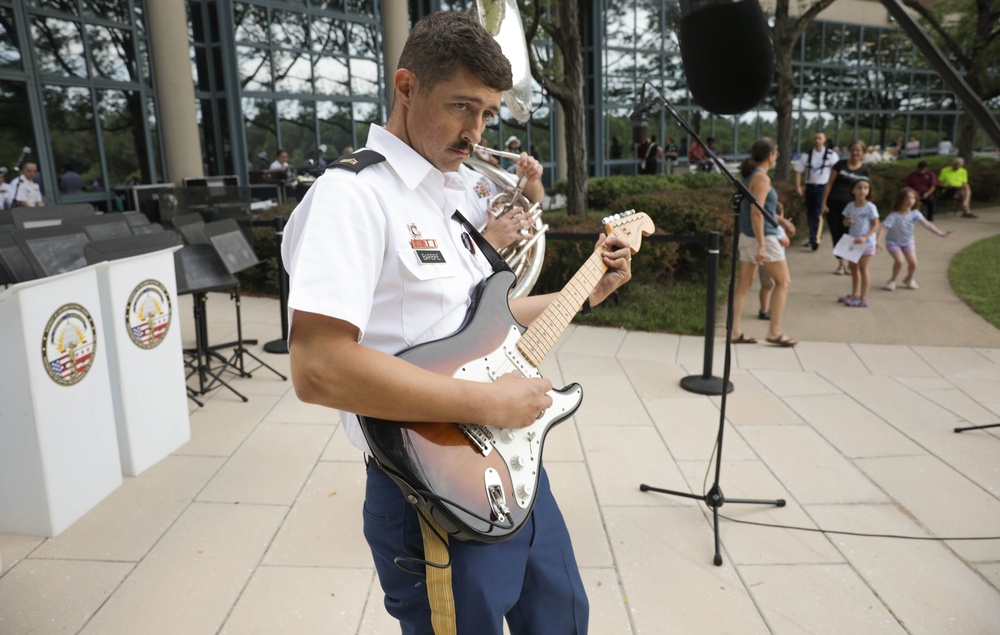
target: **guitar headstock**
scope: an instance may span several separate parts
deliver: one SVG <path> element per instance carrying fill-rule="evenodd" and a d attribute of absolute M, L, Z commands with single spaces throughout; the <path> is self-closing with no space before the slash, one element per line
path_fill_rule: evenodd
<path fill-rule="evenodd" d="M 622 213 L 607 217 L 602 220 L 605 226 L 605 232 L 609 235 L 616 235 L 624 239 L 628 244 L 632 253 L 636 253 L 640 248 L 642 237 L 650 235 L 655 231 L 655 225 L 646 213 L 629 210 Z"/>

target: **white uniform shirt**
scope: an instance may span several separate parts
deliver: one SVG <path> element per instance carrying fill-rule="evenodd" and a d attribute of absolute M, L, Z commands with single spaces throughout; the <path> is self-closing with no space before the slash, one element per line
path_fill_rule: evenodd
<path fill-rule="evenodd" d="M 16 178 L 12 184 L 15 193 L 14 200 L 14 206 L 18 205 L 21 201 L 27 202 L 28 206 L 33 207 L 42 203 L 43 201 L 39 185 L 33 181 L 31 181 L 22 175 Z"/>
<path fill-rule="evenodd" d="M 487 224 L 490 199 L 499 193 L 499 188 L 494 182 L 481 173 L 463 164 L 460 168 L 459 173 L 466 182 L 467 192 L 467 202 L 469 206 L 468 212 L 463 211 L 467 219 L 481 232 Z"/>
<path fill-rule="evenodd" d="M 366 148 L 380 153 L 387 159 L 357 172 L 333 167 L 318 178 L 287 221 L 282 242 L 282 259 L 290 277 L 289 310 L 317 313 L 349 322 L 360 329 L 360 343 L 389 354 L 452 334 L 462 325 L 471 305 L 471 292 L 492 270 L 478 247 L 474 256 L 462 243 L 463 226 L 451 217 L 457 208 L 468 218 L 468 181 L 457 173 L 441 173 L 404 142 L 375 124 L 371 126 Z M 340 413 L 349 440 L 362 451 L 370 452 L 354 413 Z M 437 251 L 444 262 L 433 262 L 433 253 L 423 261 L 414 241 L 425 251 Z"/>
<path fill-rule="evenodd" d="M 809 151 L 802 153 L 794 166 L 797 172 L 806 174 L 805 178 L 808 185 L 825 185 L 829 180 L 831 168 L 839 159 L 837 153 L 827 148 L 818 151 L 813 147 Z"/>
<path fill-rule="evenodd" d="M 0 209 L 8 209 L 12 207 L 13 201 L 13 189 L 9 183 L 3 182 L 5 183 L 0 184 Z"/>

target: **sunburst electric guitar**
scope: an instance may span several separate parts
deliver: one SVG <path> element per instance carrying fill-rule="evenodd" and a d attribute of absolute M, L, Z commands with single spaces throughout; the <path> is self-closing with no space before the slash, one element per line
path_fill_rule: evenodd
<path fill-rule="evenodd" d="M 451 535 L 462 540 L 497 542 L 510 538 L 520 530 L 532 510 L 540 475 L 543 444 L 549 429 L 572 415 L 582 401 L 582 387 L 574 383 L 560 390 L 549 391 L 554 403 L 530 427 L 513 429 L 456 422 L 402 422 L 359 416 L 360 423 L 378 466 L 399 485 L 408 501 L 436 520 Z M 499 271 L 484 281 L 463 326 L 449 337 L 415 346 L 398 354 L 401 359 L 435 372 L 468 381 L 491 382 L 512 371 L 527 377 L 541 377 L 538 367 L 606 271 L 601 248 L 591 256 L 547 308 L 526 330 L 513 318 L 506 297 L 515 281 L 513 272 Z M 604 219 L 606 232 L 624 238 L 633 254 L 639 250 L 642 236 L 654 232 L 653 221 L 644 213 L 629 212 Z"/>

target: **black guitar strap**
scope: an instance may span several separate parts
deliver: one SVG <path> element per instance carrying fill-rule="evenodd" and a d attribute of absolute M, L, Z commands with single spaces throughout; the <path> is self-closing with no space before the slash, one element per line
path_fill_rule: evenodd
<path fill-rule="evenodd" d="M 460 222 L 481 250 L 491 266 L 494 273 L 501 271 L 512 271 L 509 266 L 496 250 L 464 216 L 457 209 L 453 214 L 452 218 Z"/>

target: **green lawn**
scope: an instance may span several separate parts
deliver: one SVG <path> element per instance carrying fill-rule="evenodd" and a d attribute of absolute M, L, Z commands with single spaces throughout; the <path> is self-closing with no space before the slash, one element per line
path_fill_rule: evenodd
<path fill-rule="evenodd" d="M 996 327 L 1000 329 L 1000 236 L 995 236 L 975 243 L 967 247 L 953 258 L 948 272 L 950 284 L 957 294 L 977 313 Z"/>

